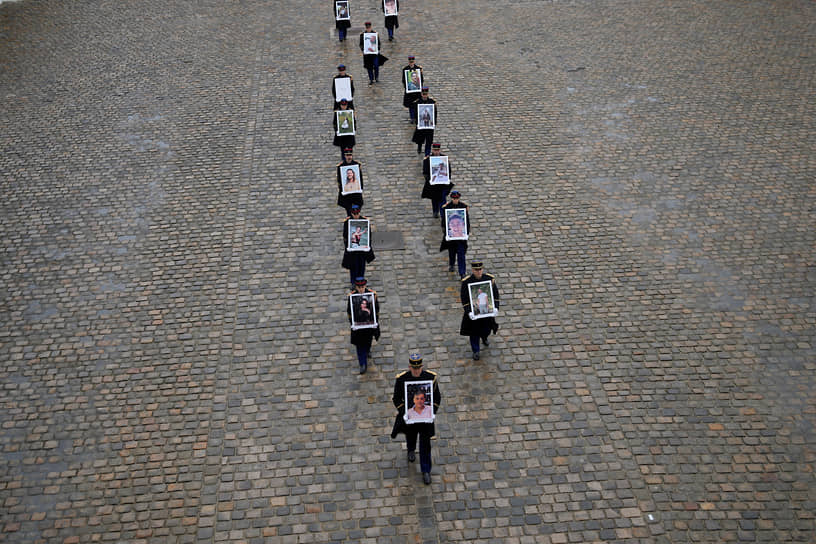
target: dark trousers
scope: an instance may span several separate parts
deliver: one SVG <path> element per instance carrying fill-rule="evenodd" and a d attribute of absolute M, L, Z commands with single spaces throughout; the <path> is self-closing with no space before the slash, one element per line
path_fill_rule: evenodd
<path fill-rule="evenodd" d="M 449 261 L 449 266 L 454 266 L 454 264 L 458 264 L 458 271 L 460 276 L 464 276 L 466 272 L 465 253 L 466 253 L 464 244 L 460 242 L 451 242 L 448 247 Z"/>
<path fill-rule="evenodd" d="M 405 432 L 408 451 L 415 451 L 417 442 L 417 437 L 419 437 L 419 452 L 421 471 L 430 473 L 432 467 L 431 458 L 431 437 L 425 433 L 420 433 L 416 425 L 422 424 L 415 424 L 413 425 L 408 425 Z"/>
<path fill-rule="evenodd" d="M 346 37 L 347 28 L 342 28 L 340 29 L 338 29 L 339 39 L 340 41 L 344 41 Z"/>
<path fill-rule="evenodd" d="M 480 337 L 477 335 L 472 335 L 470 336 L 469 337 L 470 343 L 472 350 L 473 353 L 479 353 L 480 349 Z"/>
<path fill-rule="evenodd" d="M 370 345 L 366 346 L 362 346 L 356 345 L 356 349 L 359 365 L 362 367 L 366 367 L 367 365 L 368 356 L 370 351 Z"/>
<path fill-rule="evenodd" d="M 435 216 L 442 214 L 442 206 L 446 201 L 450 190 L 448 187 L 450 186 L 446 186 L 440 198 L 439 199 L 431 198 L 432 206 L 432 210 Z"/>
<path fill-rule="evenodd" d="M 371 82 L 378 78 L 379 72 L 379 55 L 373 55 L 373 68 L 367 68 L 368 75 Z"/>
<path fill-rule="evenodd" d="M 424 153 L 426 157 L 430 155 L 431 151 L 431 147 L 433 142 L 434 130 L 427 130 L 423 132 L 424 144 Z M 418 143 L 418 152 L 421 147 L 423 142 Z"/>

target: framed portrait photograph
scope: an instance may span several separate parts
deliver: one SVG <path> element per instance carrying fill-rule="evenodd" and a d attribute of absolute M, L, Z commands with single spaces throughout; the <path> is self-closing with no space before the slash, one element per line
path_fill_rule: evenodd
<path fill-rule="evenodd" d="M 435 118 L 434 114 L 435 104 L 417 104 L 417 129 L 435 129 Z"/>
<path fill-rule="evenodd" d="M 363 52 L 364 55 L 374 54 L 378 54 L 379 52 L 378 34 L 374 32 L 375 33 L 364 33 Z"/>
<path fill-rule="evenodd" d="M 451 183 L 449 170 L 448 157 L 446 156 L 429 156 L 431 177 L 430 175 L 430 184 L 441 184 L 446 185 Z"/>
<path fill-rule="evenodd" d="M 460 209 L 445 209 L 445 238 L 447 241 L 458 240 L 468 240 L 467 225 L 467 211 L 464 207 Z"/>
<path fill-rule="evenodd" d="M 378 327 L 375 304 L 374 293 L 353 293 L 349 295 L 350 299 L 352 324 L 350 329 L 355 330 L 367 328 L 374 328 Z"/>
<path fill-rule="evenodd" d="M 352 95 L 351 86 L 351 78 L 347 77 L 339 77 L 334 79 L 335 97 L 335 101 L 339 102 L 344 98 L 349 101 L 353 99 Z"/>
<path fill-rule="evenodd" d="M 350 219 L 348 222 L 348 242 L 347 251 L 370 251 L 370 223 L 368 219 Z"/>
<path fill-rule="evenodd" d="M 352 165 L 340 166 L 341 194 L 344 195 L 355 193 L 362 193 L 362 186 L 359 165 L 356 164 Z"/>
<path fill-rule="evenodd" d="M 405 412 L 404 419 L 407 424 L 420 423 L 430 423 L 434 421 L 435 416 L 433 412 L 433 381 L 429 380 L 422 381 L 404 382 L 405 400 Z"/>
<path fill-rule="evenodd" d="M 383 7 L 385 16 L 394 16 L 398 15 L 398 7 L 397 0 L 383 0 Z"/>
<path fill-rule="evenodd" d="M 492 281 L 486 281 L 472 283 L 468 285 L 470 304 L 471 309 L 470 314 L 470 319 L 478 319 L 497 315 L 497 311 L 492 289 Z"/>
<path fill-rule="evenodd" d="M 417 68 L 418 69 L 408 69 L 404 70 L 405 86 L 407 93 L 417 93 L 421 92 L 422 83 L 422 79 L 421 70 Z"/>
<path fill-rule="evenodd" d="M 335 0 L 335 6 L 336 20 L 350 20 L 349 2 L 345 0 Z"/>
<path fill-rule="evenodd" d="M 354 110 L 335 110 L 337 129 L 337 136 L 355 135 Z"/>

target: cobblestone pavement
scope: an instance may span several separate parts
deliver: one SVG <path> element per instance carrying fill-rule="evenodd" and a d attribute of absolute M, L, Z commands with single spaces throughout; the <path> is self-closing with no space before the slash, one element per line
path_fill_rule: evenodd
<path fill-rule="evenodd" d="M 377 1 L 353 1 L 351 41 L 337 42 L 329 2 L 191 1 L 72 2 L 27 0 L 0 4 L 0 183 L 2 187 L 0 278 L 0 543 L 152 542 L 589 543 L 816 542 L 816 378 L 816 184 L 815 106 L 816 4 L 806 1 L 405 0 L 395 42 L 385 42 L 381 83 L 369 88 L 355 41 L 365 19 L 385 36 Z M 420 200 L 421 171 L 401 102 L 400 69 L 412 52 L 423 66 L 440 111 L 437 135 L 474 219 L 470 256 L 482 257 L 502 288 L 501 329 L 480 361 L 472 361 L 466 339 L 459 336 L 458 278 L 448 273 L 428 200 Z M 345 318 L 346 271 L 340 268 L 342 210 L 334 204 L 337 149 L 331 145 L 330 78 L 341 60 L 356 78 L 359 130 L 356 154 L 366 177 L 366 212 L 377 231 L 401 234 L 397 249 L 380 248 L 367 276 L 381 297 L 383 334 L 368 374 L 359 376 Z M 432 486 L 423 486 L 416 464 L 407 465 L 402 442 L 390 441 L 392 382 L 413 348 L 423 352 L 428 369 L 438 372 L 444 400 L 437 422 Z"/>

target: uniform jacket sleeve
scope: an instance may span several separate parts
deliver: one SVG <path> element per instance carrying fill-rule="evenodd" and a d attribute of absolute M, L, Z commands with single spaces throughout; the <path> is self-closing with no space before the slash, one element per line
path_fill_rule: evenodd
<path fill-rule="evenodd" d="M 395 382 L 393 395 L 392 400 L 395 407 L 399 410 L 404 409 L 404 394 L 403 387 L 405 371 L 398 376 Z"/>

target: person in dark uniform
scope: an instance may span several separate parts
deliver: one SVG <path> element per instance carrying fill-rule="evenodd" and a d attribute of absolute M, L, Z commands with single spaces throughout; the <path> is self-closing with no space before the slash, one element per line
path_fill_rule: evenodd
<path fill-rule="evenodd" d="M 338 128 L 337 123 L 337 115 L 333 113 L 333 122 L 334 134 L 333 145 L 338 146 L 341 151 L 341 159 L 344 158 L 345 153 L 345 149 L 352 149 L 357 141 L 354 134 L 337 136 L 337 132 Z M 336 104 L 335 111 L 355 110 L 349 107 L 349 103 L 346 99 L 342 99 Z M 355 132 L 357 123 L 356 118 L 356 113 L 353 113 L 354 118 Z"/>
<path fill-rule="evenodd" d="M 403 69 L 403 85 L 404 89 L 403 106 L 409 109 L 410 121 L 416 124 L 416 110 L 415 103 L 419 94 L 418 92 L 409 92 L 409 90 L 416 89 L 420 91 L 425 79 L 421 66 L 415 63 L 415 57 L 411 54 L 408 58 L 408 63 Z M 419 70 L 420 74 L 418 79 L 405 78 L 405 72 L 409 70 Z"/>
<path fill-rule="evenodd" d="M 424 129 L 416 128 L 411 141 L 417 144 L 417 154 L 422 153 L 423 142 L 425 149 L 425 156 L 429 156 L 433 139 L 434 129 Z M 436 104 L 435 100 L 429 96 L 429 88 L 424 85 L 421 90 L 420 97 L 413 102 L 414 115 L 416 115 L 418 104 Z M 434 125 L 435 127 L 438 112 L 438 108 L 434 105 Z"/>
<path fill-rule="evenodd" d="M 354 109 L 353 97 L 355 89 L 354 86 L 353 77 L 346 72 L 346 67 L 344 64 L 340 64 L 337 68 L 339 73 L 333 77 L 332 86 L 332 93 L 334 98 L 333 107 L 335 109 L 339 109 L 339 101 L 338 99 L 334 80 L 341 78 L 348 78 L 352 95 L 350 100 L 347 100 L 347 105 L 348 109 Z"/>
<path fill-rule="evenodd" d="M 468 285 L 475 283 L 487 281 L 491 282 L 492 291 L 495 308 L 498 309 L 500 304 L 498 288 L 494 276 L 483 272 L 483 261 L 475 260 L 471 262 L 472 273 L 461 281 L 460 298 L 464 311 L 460 327 L 460 335 L 469 337 L 474 360 L 480 360 L 480 339 L 485 346 L 489 346 L 488 336 L 497 332 L 499 327 L 494 317 L 486 317 L 478 319 L 471 319 L 469 315 L 471 309 Z"/>
<path fill-rule="evenodd" d="M 421 197 L 426 198 L 431 200 L 432 204 L 433 217 L 438 218 L 441 212 L 442 206 L 445 202 L 449 193 L 455 185 L 453 183 L 443 184 L 431 184 L 431 178 L 430 157 L 424 157 L 422 166 L 425 183 L 422 190 Z M 433 143 L 431 157 L 437 156 L 441 156 L 441 144 L 437 143 Z M 447 174 L 449 181 L 451 174 L 451 168 L 449 164 Z"/>
<path fill-rule="evenodd" d="M 370 352 L 373 340 L 379 340 L 381 334 L 379 324 L 379 302 L 376 292 L 366 287 L 367 281 L 364 276 L 355 277 L 354 286 L 350 294 L 374 293 L 374 309 L 378 323 L 377 327 L 351 330 L 350 337 L 350 343 L 355 345 L 358 359 L 360 374 L 366 374 L 368 363 L 370 359 Z M 352 321 L 351 316 L 352 310 L 350 296 L 347 303 L 347 312 L 350 324 Z"/>
<path fill-rule="evenodd" d="M 450 194 L 450 201 L 442 205 L 440 212 L 441 216 L 441 223 L 443 231 L 443 237 L 439 251 L 448 250 L 449 262 L 449 272 L 454 271 L 454 264 L 458 264 L 458 271 L 461 279 L 465 277 L 466 269 L 466 264 L 465 259 L 468 246 L 467 240 L 446 240 L 444 235 L 446 227 L 444 210 L 449 209 L 467 209 L 465 230 L 469 236 L 471 229 L 471 224 L 469 206 L 460 200 L 461 195 L 459 191 L 454 189 Z"/>
<path fill-rule="evenodd" d="M 379 44 L 379 35 L 372 29 L 371 22 L 365 22 L 365 30 L 360 34 L 359 41 L 359 46 L 363 54 L 363 62 L 369 77 L 369 86 L 378 81 L 379 75 L 379 67 L 383 65 L 388 58 L 378 53 L 366 53 L 369 49 L 369 47 L 374 45 L 372 42 L 366 43 L 365 38 L 365 33 L 372 33 L 377 35 L 375 44 Z"/>
<path fill-rule="evenodd" d="M 382 9 L 385 14 L 385 19 L 384 24 L 388 32 L 389 41 L 393 41 L 394 37 L 394 30 L 399 27 L 398 15 L 399 5 L 398 0 L 383 0 Z"/>
<path fill-rule="evenodd" d="M 431 483 L 431 478 L 430 474 L 432 466 L 431 455 L 431 439 L 435 434 L 434 422 L 406 424 L 405 416 L 406 412 L 405 399 L 405 382 L 432 381 L 433 413 L 438 414 L 441 397 L 436 373 L 424 370 L 422 356 L 416 352 L 409 355 L 409 370 L 401 373 L 396 378 L 392 400 L 398 411 L 391 435 L 392 439 L 402 432 L 406 435 L 407 456 L 408 462 L 414 462 L 416 445 L 419 437 L 419 445 L 420 463 L 423 481 L 427 485 Z"/>
<path fill-rule="evenodd" d="M 344 11 L 338 14 L 337 10 L 336 5 L 334 1 L 332 1 L 332 5 L 335 10 L 336 28 L 338 31 L 339 41 L 344 42 L 346 38 L 346 34 L 348 29 L 351 25 L 350 18 L 348 14 L 348 9 L 347 5 L 342 7 Z M 337 20 L 338 16 L 345 17 L 347 18 Z"/>
<path fill-rule="evenodd" d="M 355 278 L 365 275 L 365 270 L 366 264 L 372 262 L 375 257 L 370 234 L 369 232 L 369 251 L 348 251 L 348 221 L 354 219 L 367 219 L 367 217 L 361 215 L 360 205 L 354 204 L 350 205 L 350 215 L 344 220 L 343 225 L 344 252 L 342 262 L 342 267 L 349 270 L 351 284 L 355 285 Z"/>
<path fill-rule="evenodd" d="M 341 170 L 341 166 L 359 165 L 359 182 L 361 189 L 364 189 L 362 168 L 361 164 L 353 159 L 353 151 L 350 147 L 343 150 L 343 161 L 337 165 L 336 169 L 338 192 L 337 205 L 343 207 L 348 215 L 351 215 L 352 205 L 358 205 L 358 210 L 363 206 L 364 202 L 362 193 L 354 193 L 343 195 L 343 184 L 345 180 L 342 179 Z"/>

